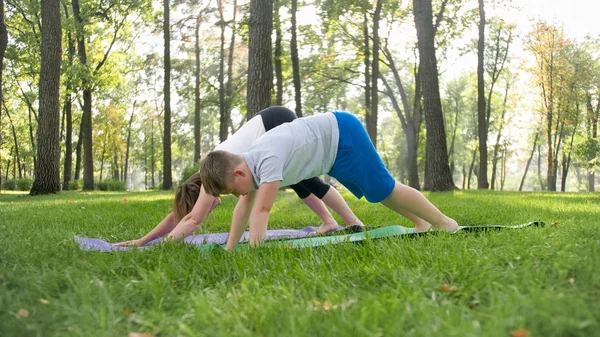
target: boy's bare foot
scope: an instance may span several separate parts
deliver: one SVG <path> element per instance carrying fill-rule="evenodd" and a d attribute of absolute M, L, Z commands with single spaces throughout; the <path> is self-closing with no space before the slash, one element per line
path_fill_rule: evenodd
<path fill-rule="evenodd" d="M 329 223 L 322 223 L 318 230 L 314 231 L 309 234 L 313 235 L 319 235 L 324 234 L 329 232 L 334 231 L 338 229 L 338 223 L 336 222 L 333 222 Z"/>

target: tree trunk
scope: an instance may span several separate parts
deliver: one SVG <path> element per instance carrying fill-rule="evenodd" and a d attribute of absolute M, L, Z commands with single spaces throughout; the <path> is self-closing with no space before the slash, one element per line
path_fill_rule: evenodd
<path fill-rule="evenodd" d="M 474 171 L 474 167 L 476 159 L 477 149 L 477 147 L 473 152 L 471 161 L 468 172 L 467 185 L 467 189 L 471 189 L 471 184 L 472 174 Z"/>
<path fill-rule="evenodd" d="M 273 20 L 273 5 L 272 0 L 250 0 L 250 6 L 248 60 L 247 103 L 247 120 L 249 120 L 259 111 L 266 108 L 271 105 L 271 92 L 273 79 L 272 58 L 272 41 L 271 36 Z"/>
<path fill-rule="evenodd" d="M 499 123 L 499 127 L 494 148 L 492 164 L 491 189 L 494 190 L 495 188 L 496 173 L 497 167 L 498 157 L 498 153 L 500 145 L 500 141 L 506 112 L 507 100 L 509 88 L 509 82 L 507 81 L 505 90 L 505 94 L 503 104 L 503 108 L 501 116 Z"/>
<path fill-rule="evenodd" d="M 131 137 L 132 124 L 134 117 L 136 102 L 138 101 L 134 101 L 132 111 L 129 122 L 127 135 L 126 150 L 124 167 L 123 174 L 123 180 L 127 187 L 127 182 L 129 171 L 129 157 L 130 153 Z"/>
<path fill-rule="evenodd" d="M 437 62 L 435 54 L 434 32 L 431 0 L 413 0 L 415 21 L 418 41 L 420 64 L 420 73 L 424 102 L 424 108 L 427 130 L 425 176 L 424 189 L 432 191 L 444 191 L 456 189 L 451 176 L 448 160 L 448 154 L 446 142 L 446 136 L 439 89 Z"/>
<path fill-rule="evenodd" d="M 59 192 L 61 187 L 60 180 L 60 141 L 59 136 L 60 114 L 60 77 L 62 50 L 62 38 L 60 4 L 60 0 L 46 0 L 41 3 L 42 28 L 41 33 L 41 67 L 39 83 L 39 104 L 38 147 L 37 151 L 38 163 L 35 169 L 35 178 L 30 193 L 32 195 L 48 194 Z"/>
<path fill-rule="evenodd" d="M 525 170 L 519 186 L 519 192 L 522 191 L 526 177 L 527 174 L 536 149 L 539 136 L 539 132 L 536 132 L 536 134 L 533 145 L 531 153 L 527 162 Z"/>
<path fill-rule="evenodd" d="M 152 120 L 151 129 L 151 188 L 152 188 L 156 187 L 155 176 L 155 156 L 154 127 L 154 120 Z"/>
<path fill-rule="evenodd" d="M 171 69 L 170 52 L 170 0 L 163 0 L 164 10 L 164 20 L 163 24 L 164 42 L 164 105 L 163 144 L 163 181 L 162 190 L 170 190 L 172 187 L 172 174 L 171 151 L 171 118 L 170 95 L 170 73 Z"/>
<path fill-rule="evenodd" d="M 29 132 L 31 145 L 34 152 L 34 154 L 37 148 L 37 147 L 33 130 L 34 128 L 34 124 L 31 117 L 33 109 L 31 105 L 28 110 L 29 128 Z M 37 168 L 37 159 L 35 153 L 33 158 L 34 164 L 34 171 L 36 166 Z M 39 127 L 40 122 L 39 119 L 35 119 Z"/>
<path fill-rule="evenodd" d="M 486 22 L 483 0 L 479 0 L 479 14 L 480 18 L 479 27 L 478 50 L 477 83 L 478 81 L 478 130 L 479 142 L 480 162 L 478 178 L 478 189 L 487 189 L 489 185 L 487 178 L 487 132 L 488 134 L 486 119 L 485 83 L 484 80 L 484 60 L 485 38 L 485 28 Z"/>
<path fill-rule="evenodd" d="M 418 127 L 416 121 L 413 117 L 406 93 L 393 58 L 388 49 L 384 47 L 384 54 L 388 62 L 388 65 L 394 77 L 395 83 L 400 95 L 404 112 L 403 113 L 390 85 L 388 83 L 384 76 L 380 73 L 380 77 L 387 90 L 385 92 L 390 99 L 400 121 L 407 140 L 407 149 L 408 185 L 420 191 L 420 186 L 418 174 Z"/>
<path fill-rule="evenodd" d="M 541 172 L 541 161 L 542 163 L 541 156 L 541 152 L 542 152 L 541 148 L 541 144 L 538 144 L 537 146 L 538 156 L 537 165 L 538 171 L 537 169 L 539 184 L 540 182 L 540 189 L 542 190 L 546 190 L 546 186 L 543 179 Z"/>
<path fill-rule="evenodd" d="M 83 139 L 82 132 L 82 128 L 80 124 L 80 130 L 77 143 L 76 146 L 76 159 L 75 164 L 76 162 L 74 180 L 78 180 L 80 179 L 81 167 L 82 158 L 81 154 L 82 150 L 82 137 Z"/>
<path fill-rule="evenodd" d="M 364 93 L 365 97 L 365 116 L 367 120 L 370 114 L 371 104 L 371 77 L 370 73 L 371 69 L 371 52 L 370 54 L 371 49 L 370 47 L 369 22 L 368 17 L 366 11 L 363 15 L 363 29 L 364 51 L 364 63 L 365 73 L 364 77 L 365 89 Z"/>
<path fill-rule="evenodd" d="M 228 53 L 228 60 L 227 77 L 227 81 L 225 85 L 225 106 L 226 114 L 228 117 L 228 124 L 231 130 L 232 135 L 236 131 L 233 126 L 233 123 L 231 118 L 232 102 L 234 96 L 233 89 L 233 61 L 235 48 L 236 30 L 237 0 L 234 0 L 233 7 L 233 15 L 232 20 L 230 23 L 232 32 L 231 35 L 230 47 Z"/>
<path fill-rule="evenodd" d="M 452 133 L 452 136 L 449 150 L 448 155 L 450 162 L 450 168 L 452 176 L 454 174 L 455 164 L 454 155 L 454 151 L 456 135 L 458 127 L 458 123 L 459 111 L 458 100 L 456 100 L 456 106 L 454 122 Z"/>
<path fill-rule="evenodd" d="M 379 25 L 381 13 L 382 0 L 377 0 L 373 20 L 373 55 L 372 59 L 371 98 L 371 106 L 366 117 L 366 128 L 370 138 L 375 148 L 377 148 L 377 135 L 378 113 L 378 88 L 379 66 L 379 50 L 380 46 L 379 31 Z"/>
<path fill-rule="evenodd" d="M 291 0 L 291 36 L 290 49 L 292 62 L 293 74 L 294 91 L 295 105 L 295 111 L 297 116 L 302 118 L 302 110 L 301 89 L 300 72 L 298 51 L 297 40 L 297 28 L 296 24 L 297 4 L 298 0 Z"/>
<path fill-rule="evenodd" d="M 281 22 L 280 18 L 279 11 L 281 5 L 280 2 L 282 0 L 274 0 L 274 26 L 276 37 L 274 55 L 274 63 L 276 83 L 276 100 L 275 105 L 279 106 L 283 106 L 283 87 L 282 52 L 282 35 Z"/>
<path fill-rule="evenodd" d="M 8 35 L 5 23 L 4 14 L 4 0 L 0 0 L 0 105 L 3 100 L 3 79 L 2 75 L 3 71 L 3 63 L 4 57 L 8 42 Z M 2 143 L 1 138 L 2 122 L 2 113 L 0 110 L 0 174 L 1 176 L 1 155 Z M 2 181 L 0 177 L 0 192 L 2 188 Z"/>
<path fill-rule="evenodd" d="M 82 142 L 84 155 L 83 164 L 84 168 L 83 187 L 84 190 L 94 190 L 94 176 L 93 153 L 92 128 L 92 94 L 91 85 L 87 76 L 84 76 L 82 85 L 83 89 L 83 109 L 81 127 Z M 87 58 L 84 31 L 84 22 L 80 14 L 80 9 L 79 0 L 72 0 L 72 6 L 77 28 L 78 54 L 80 61 L 83 66 L 87 66 Z"/>
<path fill-rule="evenodd" d="M 194 96 L 195 100 L 194 109 L 194 165 L 198 165 L 201 157 L 201 101 L 200 94 L 201 78 L 200 65 L 201 67 L 200 58 L 200 31 L 201 17 L 199 14 L 196 21 L 195 38 L 195 85 Z"/>
<path fill-rule="evenodd" d="M 20 155 L 19 151 L 18 140 L 15 127 L 9 112 L 4 102 L 2 102 L 5 111 L 11 125 L 12 132 L 14 141 L 15 155 L 15 160 L 13 166 L 15 166 L 18 170 L 18 174 L 20 180 L 22 177 L 21 166 Z M 16 174 L 13 174 L 15 177 L 16 179 Z"/>
<path fill-rule="evenodd" d="M 72 177 L 73 147 L 72 141 L 73 132 L 72 99 L 71 86 L 68 82 L 66 85 L 66 92 L 64 98 L 64 107 L 66 124 L 65 137 L 65 152 L 63 170 L 63 190 L 69 190 L 69 183 Z M 70 31 L 67 35 L 68 43 L 68 56 L 69 66 L 72 66 L 75 55 L 75 44 Z M 62 4 L 67 20 L 69 19 L 68 9 L 66 5 Z"/>
<path fill-rule="evenodd" d="M 224 80 L 225 74 L 225 32 L 226 24 L 223 12 L 223 5 L 222 0 L 218 0 L 217 3 L 220 19 L 219 25 L 221 30 L 220 33 L 220 57 L 218 78 L 219 86 L 218 90 L 219 100 L 220 123 L 219 130 L 219 137 L 221 143 L 226 140 L 228 136 L 228 131 L 229 115 L 228 117 L 225 101 L 225 84 Z"/>

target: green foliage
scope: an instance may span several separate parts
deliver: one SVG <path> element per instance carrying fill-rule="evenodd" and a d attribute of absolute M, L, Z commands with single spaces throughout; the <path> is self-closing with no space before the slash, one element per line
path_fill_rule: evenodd
<path fill-rule="evenodd" d="M 69 190 L 74 191 L 80 190 L 82 188 L 83 184 L 82 180 L 70 180 L 68 184 Z"/>
<path fill-rule="evenodd" d="M 12 179 L 10 179 L 3 182 L 3 189 L 8 190 L 15 190 L 17 189 L 17 185 L 16 180 Z"/>
<path fill-rule="evenodd" d="M 30 190 L 33 183 L 33 179 L 29 178 L 21 178 L 23 179 L 18 179 L 16 182 L 16 186 L 19 191 L 28 191 Z"/>
<path fill-rule="evenodd" d="M 106 180 L 99 181 L 96 186 L 97 189 L 101 191 L 124 191 L 126 190 L 126 186 L 125 182 L 120 181 L 112 179 L 104 179 Z"/>

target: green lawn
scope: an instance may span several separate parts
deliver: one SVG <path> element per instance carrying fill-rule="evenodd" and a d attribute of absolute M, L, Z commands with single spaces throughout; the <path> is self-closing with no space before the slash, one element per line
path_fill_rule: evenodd
<path fill-rule="evenodd" d="M 0 336 L 127 336 L 134 331 L 152 336 L 508 336 L 522 328 L 533 336 L 600 336 L 600 199 L 599 194 L 522 193 L 475 191 L 426 194 L 436 206 L 463 225 L 497 224 L 514 225 L 536 220 L 546 221 L 546 227 L 468 235 L 437 234 L 414 239 L 392 238 L 356 244 L 341 244 L 312 249 L 261 248 L 232 254 L 220 250 L 205 254 L 179 242 L 160 245 L 152 249 L 110 253 L 80 251 L 72 236 L 98 237 L 111 242 L 140 237 L 162 219 L 171 208 L 171 193 L 153 191 L 136 193 L 66 192 L 58 195 L 33 198 L 23 194 L 0 194 Z M 317 224 L 317 219 L 291 192 L 281 193 L 270 220 L 270 228 L 297 228 Z M 360 201 L 344 193 L 355 213 L 368 225 L 411 225 L 382 206 Z M 223 204 L 213 212 L 201 230 L 205 232 L 227 231 L 235 198 L 225 196 Z"/>

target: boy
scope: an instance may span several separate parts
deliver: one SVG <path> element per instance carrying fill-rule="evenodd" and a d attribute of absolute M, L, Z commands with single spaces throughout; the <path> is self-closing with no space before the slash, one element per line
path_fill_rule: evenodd
<path fill-rule="evenodd" d="M 345 112 L 334 112 L 297 119 L 273 129 L 254 142 L 247 152 L 240 155 L 236 155 L 225 151 L 215 151 L 208 154 L 201 163 L 200 172 L 206 193 L 216 196 L 222 194 L 247 195 L 257 189 L 255 198 L 246 198 L 245 213 L 233 220 L 227 247 L 230 250 L 234 249 L 249 219 L 250 225 L 250 243 L 255 246 L 264 240 L 270 211 L 280 186 L 287 186 L 308 178 L 326 173 L 335 178 L 352 192 L 359 200 L 363 195 L 370 202 L 375 203 L 379 202 L 414 222 L 416 232 L 423 232 L 432 228 L 452 232 L 458 228 L 456 221 L 444 215 L 420 193 L 412 188 L 396 182 L 390 174 L 373 146 L 363 125 L 355 116 Z M 251 209 L 252 199 L 257 199 Z"/>

